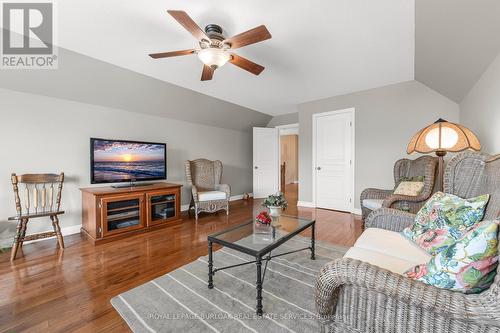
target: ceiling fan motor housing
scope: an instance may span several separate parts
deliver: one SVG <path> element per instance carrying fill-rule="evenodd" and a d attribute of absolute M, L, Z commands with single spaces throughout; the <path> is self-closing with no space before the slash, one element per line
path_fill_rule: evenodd
<path fill-rule="evenodd" d="M 219 25 L 215 24 L 210 24 L 205 27 L 205 32 L 207 35 L 211 40 L 215 40 L 221 43 L 221 42 L 225 40 L 225 38 L 222 33 L 223 33 L 223 31 L 221 27 Z"/>

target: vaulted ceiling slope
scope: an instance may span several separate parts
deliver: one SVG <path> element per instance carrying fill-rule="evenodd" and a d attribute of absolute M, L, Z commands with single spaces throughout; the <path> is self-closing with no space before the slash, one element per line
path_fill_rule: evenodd
<path fill-rule="evenodd" d="M 80 102 L 151 115 L 164 117 L 218 127 L 250 132 L 253 126 L 265 126 L 271 118 L 269 115 L 168 83 L 86 56 L 59 47 L 59 68 L 55 70 L 4 70 L 0 75 L 0 88 L 8 89 Z"/>
<path fill-rule="evenodd" d="M 414 79 L 414 0 L 319 0 L 315 1 L 263 0 L 244 1 L 224 0 L 170 0 L 129 1 L 117 0 L 74 0 L 58 2 L 59 46 L 171 83 L 272 115 L 294 112 L 298 103 Z M 165 11 L 169 9 L 185 10 L 201 27 L 213 23 L 219 24 L 228 37 L 263 24 L 267 26 L 274 38 L 238 50 L 238 54 L 266 67 L 259 77 L 233 66 L 226 65 L 217 70 L 212 81 L 200 82 L 201 64 L 195 55 L 158 60 L 147 57 L 149 53 L 195 48 L 196 40 Z"/>
<path fill-rule="evenodd" d="M 500 51 L 500 0 L 416 0 L 416 43 L 415 66 L 415 78 L 459 104 Z"/>

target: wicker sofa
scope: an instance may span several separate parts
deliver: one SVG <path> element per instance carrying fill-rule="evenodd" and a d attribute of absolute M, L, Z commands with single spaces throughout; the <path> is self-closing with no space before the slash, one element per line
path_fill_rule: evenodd
<path fill-rule="evenodd" d="M 362 215 L 363 221 L 374 210 L 381 208 L 398 208 L 401 202 L 406 202 L 411 213 L 416 213 L 422 207 L 424 203 L 434 192 L 436 181 L 436 170 L 438 163 L 438 158 L 430 156 L 422 156 L 414 160 L 406 159 L 400 159 L 395 163 L 393 173 L 396 186 L 402 177 L 409 178 L 419 176 L 424 176 L 424 190 L 417 196 L 413 196 L 393 195 L 394 190 L 389 190 L 370 188 L 364 190 L 361 194 L 360 198 L 361 202 Z"/>
<path fill-rule="evenodd" d="M 392 271 L 363 261 L 345 257 L 326 264 L 319 273 L 316 286 L 316 305 L 323 328 L 333 332 L 500 332 L 500 268 L 497 269 L 497 276 L 489 289 L 479 294 L 465 294 L 437 288 L 405 277 Z M 500 215 L 500 155 L 493 156 L 469 152 L 464 152 L 457 155 L 448 163 L 445 173 L 445 191 L 463 197 L 472 197 L 486 193 L 491 194 L 484 219 L 494 219 Z M 413 223 L 415 215 L 388 208 L 382 208 L 370 214 L 366 221 L 367 233 L 372 227 L 395 234 Z M 378 243 L 380 248 L 391 246 L 387 239 Z"/>

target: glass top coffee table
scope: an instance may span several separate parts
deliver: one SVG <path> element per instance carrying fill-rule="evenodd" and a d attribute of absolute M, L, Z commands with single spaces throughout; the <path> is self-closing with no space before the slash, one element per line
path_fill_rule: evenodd
<path fill-rule="evenodd" d="M 275 219 L 276 226 L 269 226 L 268 230 L 263 232 L 261 228 L 257 228 L 256 224 L 254 220 L 250 221 L 208 236 L 208 268 L 209 272 L 208 287 L 210 289 L 214 288 L 213 277 L 216 272 L 223 270 L 250 264 L 256 264 L 256 270 L 257 280 L 256 284 L 257 294 L 256 298 L 257 302 L 256 311 L 257 315 L 262 315 L 262 287 L 268 262 L 273 258 L 306 250 L 311 250 L 311 259 L 315 261 L 315 221 L 289 216 L 283 215 Z M 221 267 L 214 267 L 212 246 L 215 243 L 252 256 L 255 260 L 244 262 L 239 264 Z M 270 253 L 309 227 L 311 230 L 311 241 L 310 246 L 274 255 Z M 262 270 L 262 263 L 265 262 L 264 270 Z"/>

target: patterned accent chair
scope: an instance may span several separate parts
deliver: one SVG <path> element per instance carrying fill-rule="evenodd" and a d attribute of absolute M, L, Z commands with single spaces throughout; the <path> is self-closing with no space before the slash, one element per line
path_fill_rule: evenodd
<path fill-rule="evenodd" d="M 494 281 L 490 288 L 479 294 L 466 294 L 434 287 L 363 261 L 345 257 L 326 264 L 319 273 L 316 285 L 316 303 L 323 329 L 327 328 L 330 332 L 453 332 L 500 332 L 500 265 Z M 444 190 L 466 199 L 487 193 L 491 195 L 485 214 L 484 220 L 499 218 L 500 212 L 500 155 L 492 156 L 468 151 L 456 155 L 447 165 L 444 178 Z M 413 224 L 415 215 L 390 208 L 384 208 L 371 213 L 366 220 L 367 231 L 400 232 L 406 227 Z M 385 238 L 380 242 L 388 242 Z M 374 260 L 372 255 L 369 260 Z"/>
<path fill-rule="evenodd" d="M 363 221 L 373 211 L 382 208 L 398 208 L 404 202 L 411 213 L 417 213 L 430 196 L 434 193 L 436 182 L 436 174 L 438 162 L 438 158 L 430 156 L 423 156 L 414 160 L 406 159 L 401 159 L 396 162 L 394 166 L 394 177 L 395 185 L 398 185 L 402 177 L 408 178 L 424 176 L 424 190 L 417 196 L 393 195 L 394 190 L 386 190 L 370 188 L 366 189 L 362 192 L 360 197 Z"/>
<path fill-rule="evenodd" d="M 220 184 L 223 169 L 222 162 L 218 160 L 212 161 L 205 159 L 197 159 L 192 161 L 186 161 L 185 166 L 186 175 L 188 183 L 191 187 L 192 197 L 189 210 L 194 206 L 196 220 L 198 220 L 198 216 L 200 212 L 207 212 L 212 213 L 221 210 L 226 210 L 227 216 L 229 212 L 230 186 L 226 184 Z"/>

